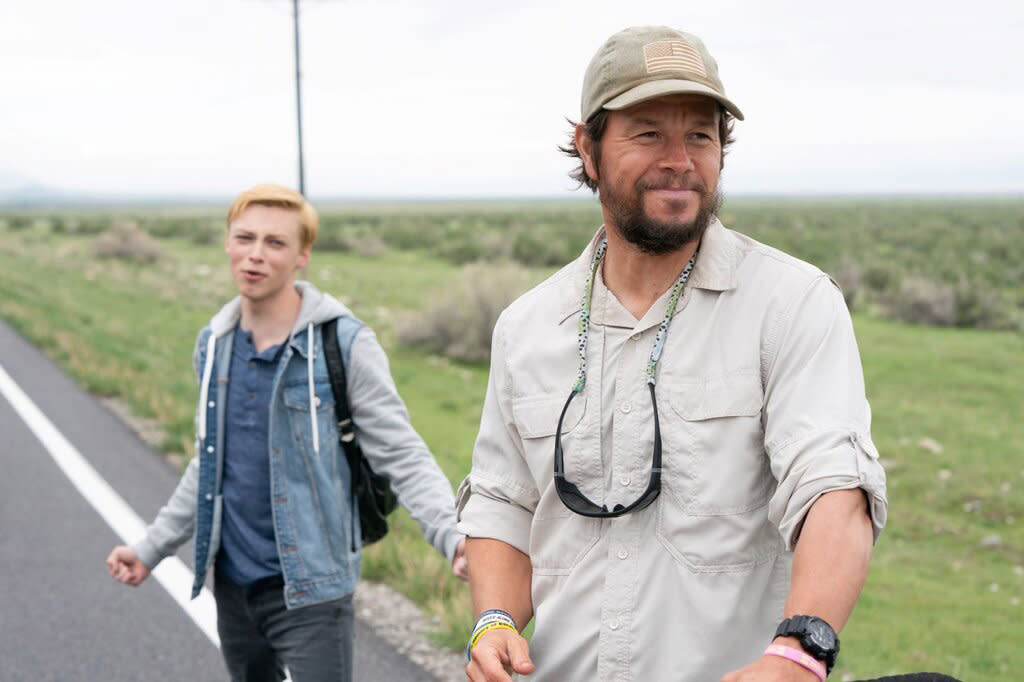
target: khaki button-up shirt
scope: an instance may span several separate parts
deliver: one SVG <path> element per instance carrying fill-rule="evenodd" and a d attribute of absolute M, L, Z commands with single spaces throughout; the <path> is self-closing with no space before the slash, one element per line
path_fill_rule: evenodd
<path fill-rule="evenodd" d="M 552 482 L 555 424 L 578 374 L 578 323 L 582 294 L 599 232 L 580 258 L 516 301 L 501 316 L 494 332 L 490 377 L 471 472 L 458 492 L 459 529 L 469 536 L 499 539 L 529 555 L 532 565 L 532 595 L 536 624 L 530 651 L 538 670 L 531 679 L 554 682 L 600 681 L 711 681 L 757 659 L 771 640 L 789 590 L 792 551 L 808 508 L 825 492 L 859 487 L 867 492 L 876 538 L 886 517 L 885 477 L 870 435 L 870 414 L 851 320 L 838 287 L 818 269 L 714 223 L 704 235 L 699 256 L 673 318 L 657 372 L 656 394 L 663 446 L 662 491 L 647 509 L 610 520 L 574 515 L 560 502 Z M 653 408 L 644 373 L 653 341 L 668 304 L 667 291 L 638 322 L 597 277 L 593 292 L 586 387 L 570 406 L 563 425 L 566 478 L 597 504 L 630 504 L 648 485 L 653 447 Z"/>

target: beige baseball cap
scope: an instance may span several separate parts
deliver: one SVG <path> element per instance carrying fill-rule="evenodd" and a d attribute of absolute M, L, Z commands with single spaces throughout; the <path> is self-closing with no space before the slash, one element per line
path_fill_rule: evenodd
<path fill-rule="evenodd" d="M 601 109 L 619 110 L 650 99 L 672 94 L 694 94 L 705 95 L 718 101 L 736 118 L 742 120 L 744 116 L 739 108 L 727 97 L 718 73 L 717 64 L 699 37 L 670 28 L 646 26 L 628 28 L 611 36 L 597 52 L 589 64 L 584 79 L 581 107 L 581 121 L 586 121 Z"/>

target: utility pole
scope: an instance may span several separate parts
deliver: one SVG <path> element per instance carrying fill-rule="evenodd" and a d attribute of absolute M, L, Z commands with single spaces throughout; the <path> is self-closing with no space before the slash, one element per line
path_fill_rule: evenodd
<path fill-rule="evenodd" d="M 299 0 L 292 0 L 293 7 L 294 27 L 295 67 L 296 100 L 297 110 L 298 152 L 298 190 L 305 197 L 305 182 L 302 125 L 302 107 L 301 84 L 300 53 L 299 8 Z"/>

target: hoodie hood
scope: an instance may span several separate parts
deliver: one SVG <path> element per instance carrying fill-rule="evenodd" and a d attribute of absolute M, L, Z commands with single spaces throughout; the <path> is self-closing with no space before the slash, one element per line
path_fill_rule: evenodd
<path fill-rule="evenodd" d="M 300 310 L 287 342 L 292 345 L 297 334 L 306 329 L 306 346 L 298 351 L 305 356 L 307 368 L 307 378 L 310 406 L 315 403 L 314 376 L 314 357 L 315 341 L 313 331 L 315 326 L 344 315 L 352 316 L 350 310 L 334 297 L 323 293 L 307 281 L 295 281 L 295 287 L 301 298 Z M 241 296 L 236 296 L 219 311 L 210 321 L 211 333 L 207 341 L 206 359 L 200 384 L 200 406 L 207 404 L 208 400 L 216 342 L 218 338 L 233 330 L 240 320 L 241 308 Z M 319 455 L 319 441 L 316 409 L 310 409 L 310 426 L 314 451 Z M 207 414 L 205 409 L 200 407 L 198 430 L 200 440 L 205 439 Z"/>
<path fill-rule="evenodd" d="M 309 282 L 300 280 L 295 282 L 295 288 L 302 298 L 300 310 L 290 335 L 292 338 L 311 324 L 317 325 L 340 316 L 353 314 L 346 306 L 331 295 L 322 292 Z M 220 337 L 235 328 L 241 316 L 241 296 L 236 296 L 214 315 L 210 322 L 210 326 L 213 336 Z"/>

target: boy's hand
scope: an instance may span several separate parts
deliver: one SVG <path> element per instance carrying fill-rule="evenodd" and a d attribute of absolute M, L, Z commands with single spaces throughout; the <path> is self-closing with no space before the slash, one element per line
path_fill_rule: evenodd
<path fill-rule="evenodd" d="M 466 541 L 464 537 L 458 543 L 452 562 L 452 571 L 455 576 L 464 581 L 469 580 L 468 563 L 465 553 L 465 547 Z"/>
<path fill-rule="evenodd" d="M 109 573 L 116 580 L 125 584 L 136 586 L 142 583 L 150 574 L 150 570 L 138 557 L 132 549 L 123 545 L 114 548 L 107 558 L 106 565 Z"/>

